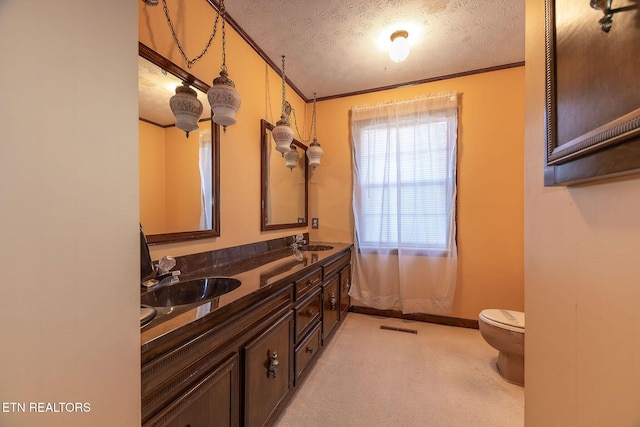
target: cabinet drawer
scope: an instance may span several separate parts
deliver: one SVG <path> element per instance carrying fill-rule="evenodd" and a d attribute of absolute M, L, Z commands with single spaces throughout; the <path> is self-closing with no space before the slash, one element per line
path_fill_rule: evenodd
<path fill-rule="evenodd" d="M 295 313 L 295 332 L 296 342 L 300 339 L 308 328 L 320 319 L 321 301 L 320 287 L 310 297 L 302 302 L 294 309 Z"/>
<path fill-rule="evenodd" d="M 299 300 L 303 298 L 305 294 L 312 290 L 315 287 L 319 285 L 322 281 L 322 269 L 319 268 L 296 282 L 296 299 Z"/>
<path fill-rule="evenodd" d="M 299 381 L 306 373 L 306 369 L 310 363 L 317 355 L 320 349 L 321 344 L 320 341 L 320 332 L 321 330 L 319 322 L 303 342 L 299 344 L 295 351 L 295 385 L 299 385 Z"/>
<path fill-rule="evenodd" d="M 324 278 L 325 280 L 329 278 L 335 274 L 347 264 L 350 263 L 351 257 L 351 253 L 352 252 L 348 251 L 336 260 L 323 267 L 324 273 Z"/>

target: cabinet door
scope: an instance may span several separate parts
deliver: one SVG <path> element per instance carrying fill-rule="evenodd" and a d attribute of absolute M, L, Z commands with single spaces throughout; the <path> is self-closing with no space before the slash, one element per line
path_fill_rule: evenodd
<path fill-rule="evenodd" d="M 238 356 L 235 352 L 231 357 L 208 374 L 203 379 L 146 423 L 144 427 L 181 427 L 190 426 L 232 427 L 239 426 Z"/>
<path fill-rule="evenodd" d="M 349 265 L 340 271 L 340 319 L 342 320 L 347 313 L 349 309 L 351 304 L 350 297 L 348 293 L 350 289 L 351 283 L 351 265 Z"/>
<path fill-rule="evenodd" d="M 329 282 L 323 285 L 323 314 L 322 318 L 323 330 L 323 344 L 333 331 L 338 322 L 339 304 L 338 288 L 339 284 L 339 278 L 337 274 Z"/>
<path fill-rule="evenodd" d="M 275 413 L 278 406 L 284 399 L 292 385 L 292 353 L 293 317 L 290 312 L 244 347 L 245 355 L 245 401 L 244 410 L 246 426 L 261 426 L 268 422 Z"/>

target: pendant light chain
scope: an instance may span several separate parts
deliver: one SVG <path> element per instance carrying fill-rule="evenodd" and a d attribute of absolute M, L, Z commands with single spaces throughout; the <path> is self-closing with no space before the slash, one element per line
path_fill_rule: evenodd
<path fill-rule="evenodd" d="M 282 96 L 281 117 L 282 119 L 287 121 L 288 123 L 288 115 L 286 111 L 286 103 L 287 105 L 285 90 L 285 55 L 282 55 L 282 87 L 281 92 Z"/>
<path fill-rule="evenodd" d="M 220 8 L 219 12 L 222 16 L 222 60 L 221 71 L 227 73 L 226 60 L 226 10 L 224 6 L 224 0 L 220 0 Z"/>
<path fill-rule="evenodd" d="M 163 4 L 163 9 L 167 19 L 168 24 L 170 28 L 172 35 L 177 46 L 189 69 L 191 69 L 194 64 L 205 55 L 215 37 L 217 30 L 217 26 L 220 15 L 220 11 L 219 9 L 214 22 L 212 33 L 205 47 L 201 53 L 193 59 L 189 60 L 185 53 L 183 48 L 178 38 L 171 20 L 166 0 L 162 0 Z M 221 9 L 224 10 L 223 2 L 221 2 Z M 224 21 L 223 23 L 223 32 L 224 30 Z M 224 62 L 224 55 L 223 57 L 223 64 Z"/>
<path fill-rule="evenodd" d="M 302 136 L 297 124 L 297 119 L 295 109 L 292 109 L 293 114 L 294 118 L 294 124 L 296 128 L 298 135 L 302 142 L 306 143 L 311 140 L 311 135 L 315 127 L 315 118 L 316 112 L 315 114 L 316 109 L 315 100 L 315 92 L 314 95 L 314 100 L 311 126 L 309 130 L 309 135 L 305 140 Z"/>
<path fill-rule="evenodd" d="M 313 130 L 314 138 L 315 140 L 316 138 L 316 93 L 314 93 L 314 98 L 312 114 L 312 123 L 310 131 L 309 138 L 311 137 L 311 130 Z"/>

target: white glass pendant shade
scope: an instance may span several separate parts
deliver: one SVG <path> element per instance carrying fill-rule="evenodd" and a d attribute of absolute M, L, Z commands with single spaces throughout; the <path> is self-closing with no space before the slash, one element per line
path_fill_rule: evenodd
<path fill-rule="evenodd" d="M 281 120 L 278 121 L 272 131 L 272 135 L 276 145 L 275 150 L 283 154 L 289 152 L 292 141 L 293 141 L 294 133 L 293 129 L 289 125 L 289 123 L 284 116 L 281 116 Z"/>
<path fill-rule="evenodd" d="M 320 162 L 323 155 L 323 150 L 318 142 L 315 136 L 312 142 L 306 152 L 309 160 L 309 166 L 314 167 L 320 166 Z"/>
<path fill-rule="evenodd" d="M 176 119 L 176 127 L 184 131 L 185 131 L 187 138 L 190 132 L 198 129 L 198 123 L 203 111 L 203 105 L 197 98 L 195 90 L 191 89 L 186 81 L 182 86 L 178 86 L 175 90 L 176 94 L 170 98 L 170 107 Z"/>
<path fill-rule="evenodd" d="M 284 157 L 286 167 L 287 167 L 292 170 L 292 169 L 296 167 L 299 159 L 299 154 L 295 146 L 291 144 L 290 149 L 290 151 L 286 152 L 283 157 Z"/>
<path fill-rule="evenodd" d="M 207 94 L 213 115 L 212 120 L 216 123 L 225 128 L 236 123 L 235 116 L 241 104 L 241 99 L 240 95 L 236 89 L 233 81 L 229 79 L 226 71 L 222 71 L 219 77 L 213 80 L 213 86 L 208 90 Z"/>
<path fill-rule="evenodd" d="M 401 62 L 405 60 L 408 56 L 410 51 L 410 45 L 408 41 L 408 32 L 401 30 L 394 32 L 391 36 L 391 45 L 389 51 L 389 55 L 391 60 L 395 62 Z"/>

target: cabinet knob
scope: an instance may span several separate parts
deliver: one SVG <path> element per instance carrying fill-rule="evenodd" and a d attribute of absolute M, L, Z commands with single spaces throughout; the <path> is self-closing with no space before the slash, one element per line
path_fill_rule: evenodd
<path fill-rule="evenodd" d="M 273 351 L 270 356 L 270 363 L 268 368 L 268 372 L 267 377 L 272 376 L 272 378 L 276 378 L 277 374 L 277 367 L 278 369 L 280 363 L 278 359 L 278 355 L 276 351 Z"/>
<path fill-rule="evenodd" d="M 312 309 L 308 309 L 307 312 L 307 314 L 309 317 L 313 317 L 315 313 L 316 312 Z"/>
<path fill-rule="evenodd" d="M 349 279 L 346 279 L 344 282 L 344 290 L 347 294 L 349 292 L 350 288 L 350 283 Z"/>
<path fill-rule="evenodd" d="M 337 302 L 337 300 L 335 292 L 331 292 L 330 295 L 329 299 L 330 303 L 330 309 L 332 310 L 336 310 Z"/>
<path fill-rule="evenodd" d="M 315 349 L 308 347 L 307 346 L 305 351 L 308 353 L 313 353 L 313 350 Z"/>

